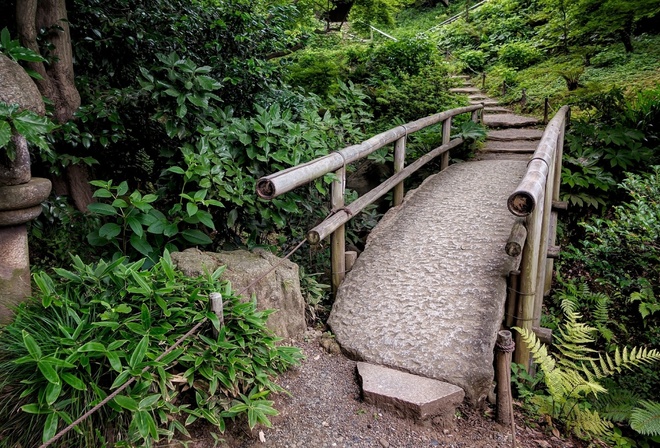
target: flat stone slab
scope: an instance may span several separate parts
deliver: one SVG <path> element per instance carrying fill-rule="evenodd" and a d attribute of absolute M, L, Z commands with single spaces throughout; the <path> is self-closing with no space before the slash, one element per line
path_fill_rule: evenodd
<path fill-rule="evenodd" d="M 407 373 L 368 363 L 358 362 L 357 367 L 358 377 L 361 385 L 363 397 L 366 402 L 385 409 L 392 410 L 402 416 L 421 420 L 436 416 L 453 417 L 456 409 L 464 400 L 464 392 L 460 387 L 444 382 Z"/>
<path fill-rule="evenodd" d="M 500 141 L 527 140 L 540 140 L 543 134 L 543 131 L 538 129 L 504 129 L 502 130 L 493 130 L 488 132 L 487 136 L 487 140 Z"/>
<path fill-rule="evenodd" d="M 475 87 L 459 87 L 457 88 L 450 88 L 449 91 L 453 93 L 470 94 L 482 93 L 480 89 Z"/>
<path fill-rule="evenodd" d="M 489 392 L 493 378 L 493 349 L 503 315 L 506 296 L 506 277 L 518 261 L 506 255 L 504 248 L 515 219 L 506 206 L 508 196 L 514 191 L 526 170 L 527 162 L 518 160 L 495 160 L 459 163 L 426 180 L 421 187 L 407 195 L 402 205 L 389 211 L 372 232 L 362 253 L 340 287 L 328 321 L 344 352 L 353 359 L 403 370 L 413 374 L 448 382 L 462 388 L 468 401 L 474 405 L 480 404 Z"/>
<path fill-rule="evenodd" d="M 482 94 L 477 94 L 473 95 L 468 95 L 468 99 L 477 101 L 478 100 L 491 100 L 492 98 Z"/>
<path fill-rule="evenodd" d="M 486 106 L 488 107 L 484 107 L 484 112 L 490 114 L 509 113 L 513 113 L 511 110 L 504 107 L 494 106 Z"/>
<path fill-rule="evenodd" d="M 484 152 L 511 153 L 533 153 L 537 148 L 539 141 L 537 140 L 515 140 L 511 141 L 487 141 L 485 146 L 480 150 Z"/>
<path fill-rule="evenodd" d="M 485 106 L 498 106 L 499 104 L 500 103 L 496 100 L 492 99 L 488 99 L 484 100 L 470 100 L 469 103 L 471 105 L 482 104 Z"/>
<path fill-rule="evenodd" d="M 524 116 L 510 113 L 503 113 L 501 114 L 484 114 L 483 120 L 485 125 L 490 127 L 509 128 L 513 128 L 531 126 L 537 125 L 540 121 L 533 117 Z"/>

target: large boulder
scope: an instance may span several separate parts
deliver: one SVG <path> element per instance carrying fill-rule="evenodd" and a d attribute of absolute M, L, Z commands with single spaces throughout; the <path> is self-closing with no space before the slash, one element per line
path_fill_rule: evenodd
<path fill-rule="evenodd" d="M 305 302 L 300 290 L 299 269 L 296 264 L 288 260 L 284 260 L 263 249 L 251 251 L 242 250 L 221 252 L 203 252 L 196 249 L 188 249 L 171 255 L 178 269 L 188 276 L 195 277 L 213 271 L 221 266 L 227 266 L 222 278 L 231 282 L 234 291 L 238 292 L 281 262 L 277 268 L 243 294 L 246 299 L 256 295 L 258 310 L 274 309 L 278 311 L 269 316 L 267 326 L 277 335 L 284 338 L 293 338 L 299 336 L 306 330 L 305 311 Z"/>
<path fill-rule="evenodd" d="M 6 56 L 0 53 L 0 102 L 4 102 L 10 104 L 18 104 L 20 108 L 30 110 L 40 115 L 45 114 L 45 105 L 42 96 L 37 87 L 30 77 L 20 65 Z"/>

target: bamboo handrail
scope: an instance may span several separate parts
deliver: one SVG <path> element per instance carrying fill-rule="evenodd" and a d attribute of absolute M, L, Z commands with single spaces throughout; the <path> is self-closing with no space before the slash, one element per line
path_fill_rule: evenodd
<path fill-rule="evenodd" d="M 546 179 L 551 165 L 555 156 L 557 142 L 562 131 L 568 110 L 568 106 L 563 106 L 553 118 L 548 125 L 545 130 L 541 140 L 528 165 L 527 171 L 516 190 L 510 196 L 507 202 L 508 208 L 514 215 L 524 217 L 530 215 L 544 194 Z"/>
<path fill-rule="evenodd" d="M 377 150 L 407 135 L 460 114 L 482 109 L 484 105 L 472 105 L 443 112 L 417 120 L 381 133 L 357 145 L 352 145 L 323 157 L 281 171 L 261 178 L 257 182 L 257 194 L 263 199 L 272 199 L 338 169 L 343 166 L 365 157 Z"/>
<path fill-rule="evenodd" d="M 347 147 L 323 157 L 281 171 L 259 179 L 256 186 L 257 194 L 263 199 L 272 199 L 329 173 L 334 171 L 336 178 L 332 185 L 331 202 L 334 213 L 307 233 L 307 241 L 316 245 L 330 234 L 331 240 L 332 286 L 334 294 L 343 280 L 345 271 L 345 224 L 355 215 L 394 188 L 394 206 L 399 205 L 403 200 L 403 181 L 421 167 L 437 156 L 442 155 L 440 170 L 445 169 L 449 162 L 448 151 L 464 142 L 462 138 L 450 139 L 450 134 L 452 117 L 465 113 L 471 113 L 470 119 L 476 122 L 481 121 L 482 103 L 442 112 L 396 127 L 372 137 L 361 143 Z M 344 194 L 346 175 L 346 165 L 364 157 L 395 141 L 395 174 L 374 189 L 360 197 L 347 206 L 344 206 Z M 442 145 L 419 158 L 408 166 L 404 167 L 407 135 L 438 123 L 442 123 Z"/>
<path fill-rule="evenodd" d="M 565 127 L 570 115 L 569 106 L 563 106 L 547 125 L 540 142 L 529 163 L 525 175 L 514 192 L 508 198 L 507 205 L 512 214 L 524 218 L 527 233 L 525 237 L 520 266 L 519 284 L 516 292 L 518 305 L 509 304 L 508 309 L 516 309 L 516 325 L 529 331 L 539 324 L 544 294 L 548 283 L 548 275 L 551 275 L 552 265 L 548 260 L 548 249 L 550 245 L 554 246 L 556 227 L 552 220 L 553 204 L 558 203 Z M 531 352 L 521 339 L 521 334 L 516 334 L 517 347 L 514 358 L 515 362 L 523 365 L 527 370 L 530 366 Z"/>

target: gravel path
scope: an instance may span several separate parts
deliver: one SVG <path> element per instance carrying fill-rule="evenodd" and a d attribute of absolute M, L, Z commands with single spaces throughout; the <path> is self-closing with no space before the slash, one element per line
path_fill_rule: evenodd
<path fill-rule="evenodd" d="M 292 448 L 296 447 L 315 448 L 349 447 L 358 448 L 421 448 L 425 447 L 504 448 L 511 447 L 510 429 L 497 424 L 490 416 L 492 411 L 488 409 L 481 412 L 464 408 L 459 409 L 452 428 L 442 427 L 432 421 L 418 422 L 402 419 L 394 414 L 363 403 L 360 397 L 360 390 L 356 382 L 355 362 L 335 353 L 330 353 L 320 346 L 318 337 L 311 337 L 305 342 L 289 342 L 302 348 L 306 358 L 302 365 L 285 373 L 277 381 L 290 392 L 291 396 L 281 394 L 273 397 L 280 414 L 272 418 L 273 428 L 256 427 L 251 433 L 245 423 L 239 422 L 229 425 L 220 447 L 242 448 L 257 447 Z M 525 448 L 580 447 L 575 442 L 549 437 L 536 430 L 517 426 L 517 447 Z M 210 434 L 211 428 L 198 427 L 192 432 L 194 440 L 188 446 L 192 448 L 209 448 L 214 446 L 214 441 Z"/>

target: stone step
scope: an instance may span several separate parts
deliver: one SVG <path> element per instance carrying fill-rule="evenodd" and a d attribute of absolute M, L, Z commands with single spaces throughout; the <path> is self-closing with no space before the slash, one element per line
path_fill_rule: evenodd
<path fill-rule="evenodd" d="M 484 112 L 490 114 L 509 113 L 513 113 L 512 110 L 508 109 L 504 107 L 496 106 L 488 106 L 484 108 Z"/>
<path fill-rule="evenodd" d="M 485 114 L 483 118 L 485 125 L 490 127 L 505 128 L 517 128 L 537 125 L 540 121 L 533 117 L 524 116 L 515 114 Z"/>
<path fill-rule="evenodd" d="M 528 162 L 531 157 L 531 153 L 507 153 L 485 152 L 481 152 L 476 154 L 473 160 L 477 161 L 498 160 L 515 160 Z"/>
<path fill-rule="evenodd" d="M 468 75 L 453 75 L 449 78 L 460 79 L 470 79 L 470 76 Z"/>
<path fill-rule="evenodd" d="M 499 104 L 500 103 L 496 100 L 492 99 L 488 99 L 484 100 L 470 100 L 469 103 L 471 105 L 483 104 L 485 106 L 498 106 Z"/>
<path fill-rule="evenodd" d="M 483 94 L 474 94 L 472 95 L 468 95 L 468 99 L 471 100 L 480 100 L 493 99 Z"/>
<path fill-rule="evenodd" d="M 362 390 L 363 398 L 367 403 L 392 411 L 403 417 L 421 420 L 437 417 L 443 420 L 452 421 L 457 407 L 464 401 L 464 391 L 460 387 L 444 382 L 411 374 L 381 366 L 362 362 L 357 362 L 357 371 Z"/>
<path fill-rule="evenodd" d="M 459 87 L 457 88 L 450 88 L 449 91 L 453 93 L 468 94 L 476 94 L 481 93 L 481 89 L 474 87 Z"/>
<path fill-rule="evenodd" d="M 515 140 L 511 141 L 487 141 L 485 145 L 482 149 L 483 152 L 498 153 L 533 153 L 537 148 L 539 141 L 537 140 Z"/>
<path fill-rule="evenodd" d="M 489 131 L 487 135 L 487 141 L 504 141 L 527 140 L 540 140 L 543 134 L 543 130 L 533 129 L 504 129 L 502 130 L 497 130 Z"/>

